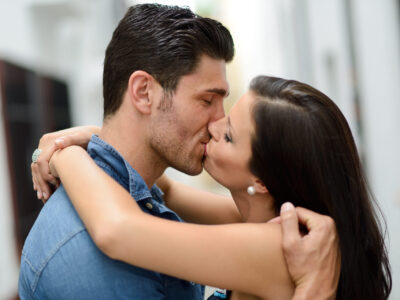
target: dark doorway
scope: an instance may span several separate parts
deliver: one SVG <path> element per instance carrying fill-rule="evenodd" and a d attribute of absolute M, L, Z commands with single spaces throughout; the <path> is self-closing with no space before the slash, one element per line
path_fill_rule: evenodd
<path fill-rule="evenodd" d="M 13 203 L 15 224 L 15 229 L 18 251 L 21 252 L 23 244 L 42 206 L 41 202 L 37 198 L 32 186 L 30 167 L 32 151 L 37 147 L 39 139 L 43 133 L 71 127 L 67 84 L 61 81 L 38 73 L 20 66 L 0 60 L 0 86 L 6 145 L 1 145 L 6 148 L 11 189 L 11 199 Z"/>

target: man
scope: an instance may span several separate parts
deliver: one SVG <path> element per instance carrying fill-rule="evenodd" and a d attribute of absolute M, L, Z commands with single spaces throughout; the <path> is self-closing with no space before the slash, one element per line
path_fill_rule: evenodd
<path fill-rule="evenodd" d="M 93 137 L 88 146 L 88 151 L 98 165 L 129 191 L 142 209 L 147 213 L 171 220 L 182 221 L 175 213 L 163 205 L 161 193 L 153 184 L 169 165 L 192 176 L 202 171 L 202 158 L 204 154 L 204 145 L 209 141 L 208 124 L 223 117 L 223 100 L 229 89 L 225 74 L 225 63 L 234 58 L 233 42 L 228 30 L 217 21 L 197 16 L 187 9 L 148 4 L 131 7 L 116 29 L 106 52 L 103 81 L 104 95 L 104 122 L 99 137 Z M 62 185 L 49 200 L 42 210 L 26 241 L 22 255 L 19 289 L 21 299 L 203 299 L 203 288 L 196 284 L 115 261 L 103 255 L 93 242 L 71 204 Z M 336 256 L 327 252 L 336 250 L 329 230 L 334 231 L 333 223 L 326 222 L 329 218 L 300 211 L 299 215 L 314 233 L 314 243 L 308 243 L 299 237 L 296 215 L 293 208 L 289 206 L 282 215 L 284 234 L 284 244 L 290 271 L 297 285 L 295 298 L 321 299 L 333 294 L 337 280 L 328 272 L 334 270 L 334 266 L 325 271 L 320 269 L 328 257 Z M 310 249 L 328 250 L 321 251 L 312 257 Z M 327 241 L 329 247 L 320 246 Z M 35 182 L 38 187 L 43 182 Z M 32 166 L 37 169 L 38 162 Z"/>

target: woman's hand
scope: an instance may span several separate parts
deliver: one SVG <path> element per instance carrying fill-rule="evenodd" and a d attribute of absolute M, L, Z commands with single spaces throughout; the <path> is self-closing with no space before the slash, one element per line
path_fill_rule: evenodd
<path fill-rule="evenodd" d="M 93 134 L 97 134 L 100 132 L 100 128 L 96 126 L 79 126 L 43 135 L 39 142 L 38 149 L 42 149 L 37 161 L 32 163 L 31 166 L 33 186 L 34 190 L 37 191 L 37 198 L 42 200 L 44 204 L 59 184 L 59 180 L 50 171 L 49 162 L 55 151 L 73 145 L 77 145 L 86 148 Z"/>

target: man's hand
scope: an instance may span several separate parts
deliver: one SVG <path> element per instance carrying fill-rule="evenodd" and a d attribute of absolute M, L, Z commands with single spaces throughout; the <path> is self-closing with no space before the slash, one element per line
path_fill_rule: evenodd
<path fill-rule="evenodd" d="M 37 197 L 45 203 L 52 193 L 54 188 L 59 185 L 59 180 L 50 173 L 49 162 L 55 151 L 72 145 L 77 145 L 86 148 L 91 136 L 100 132 L 100 128 L 95 126 L 81 126 L 79 127 L 75 127 L 43 135 L 39 142 L 38 148 L 42 150 L 36 162 L 31 164 L 32 179 L 34 191 L 37 191 Z"/>
<path fill-rule="evenodd" d="M 296 286 L 295 294 L 291 300 L 309 299 L 307 300 L 335 299 L 336 291 L 340 274 L 340 266 L 341 262 L 340 255 L 339 243 L 336 231 L 335 222 L 328 216 L 321 215 L 306 209 L 298 207 L 296 208 L 290 203 L 286 203 L 282 205 L 280 218 L 283 236 L 283 250 L 290 274 Z M 308 228 L 308 234 L 302 235 L 299 230 L 299 222 Z"/>

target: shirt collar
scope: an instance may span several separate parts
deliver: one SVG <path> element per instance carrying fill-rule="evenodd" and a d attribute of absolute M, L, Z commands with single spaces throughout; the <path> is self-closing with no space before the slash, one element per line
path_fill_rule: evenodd
<path fill-rule="evenodd" d="M 162 194 L 161 190 L 155 185 L 149 190 L 145 182 L 138 172 L 128 163 L 116 149 L 96 135 L 93 135 L 88 145 L 87 150 L 90 156 L 102 167 L 109 171 L 108 173 L 124 187 L 137 202 L 148 199 L 153 197 L 160 201 Z"/>

